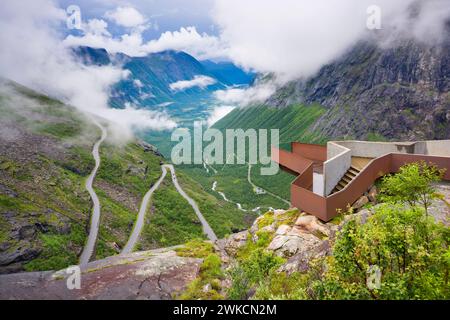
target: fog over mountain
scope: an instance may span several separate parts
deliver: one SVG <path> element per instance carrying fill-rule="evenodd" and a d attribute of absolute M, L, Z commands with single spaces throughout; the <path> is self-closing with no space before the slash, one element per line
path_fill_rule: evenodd
<path fill-rule="evenodd" d="M 75 61 L 71 52 L 62 42 L 61 36 L 57 31 L 66 20 L 65 11 L 56 7 L 52 1 L 45 0 L 29 1 L 27 6 L 15 1 L 7 1 L 2 4 L 2 9 L 0 13 L 0 27 L 2 31 L 0 38 L 3 47 L 9 50 L 0 50 L 0 76 L 11 79 L 60 99 L 75 106 L 81 110 L 101 116 L 115 122 L 129 134 L 131 128 L 150 129 L 165 129 L 174 127 L 176 123 L 164 114 L 128 107 L 122 110 L 108 108 L 108 102 L 111 85 L 126 77 L 126 72 L 119 68 L 110 66 L 86 66 Z"/>
<path fill-rule="evenodd" d="M 79 32 L 67 34 L 65 8 L 50 0 L 27 1 L 26 7 L 11 0 L 6 0 L 0 13 L 1 41 L 3 47 L 9 49 L 0 51 L 0 75 L 12 79 L 61 99 L 83 110 L 106 117 L 126 128 L 169 129 L 177 125 L 167 114 L 146 110 L 141 110 L 129 103 L 124 110 L 112 110 L 107 107 L 111 86 L 130 75 L 118 66 L 79 65 L 68 52 L 68 47 L 85 45 L 105 49 L 111 53 L 123 53 L 133 56 L 142 56 L 165 50 L 183 50 L 198 59 L 227 59 L 244 68 L 262 74 L 271 74 L 270 80 L 248 90 L 233 88 L 217 92 L 216 97 L 225 104 L 243 105 L 268 98 L 280 85 L 294 79 L 306 79 L 317 73 L 321 67 L 339 58 L 360 40 L 377 37 L 378 46 L 390 46 L 399 37 L 429 43 L 441 42 L 446 20 L 450 14 L 450 3 L 445 0 L 414 0 L 392 1 L 346 0 L 334 5 L 325 0 L 311 1 L 303 0 L 267 1 L 243 1 L 211 0 L 210 18 L 215 24 L 215 33 L 199 32 L 195 25 L 187 25 L 177 30 L 160 30 L 160 37 L 148 39 L 146 35 L 149 30 L 155 31 L 158 21 L 154 13 L 136 8 L 145 8 L 140 1 L 124 2 L 114 8 L 105 5 L 104 12 L 96 17 L 83 20 Z M 373 4 L 380 8 L 381 30 L 367 30 L 367 20 L 373 16 Z M 102 4 L 98 4 L 97 12 L 102 10 Z M 379 37 L 380 32 L 387 36 Z"/>

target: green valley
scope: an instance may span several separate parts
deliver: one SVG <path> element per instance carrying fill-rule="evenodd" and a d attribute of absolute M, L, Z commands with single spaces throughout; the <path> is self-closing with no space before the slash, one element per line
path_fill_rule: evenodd
<path fill-rule="evenodd" d="M 2 254 L 0 265 L 1 272 L 60 269 L 78 263 L 78 258 L 84 245 L 90 225 L 91 201 L 84 184 L 94 164 L 90 149 L 101 133 L 90 118 L 80 113 L 72 107 L 13 83 L 4 81 L 1 85 L 0 104 L 1 121 L 0 158 L 0 209 L 2 213 L 0 222 Z M 133 140 L 120 144 L 108 138 L 100 148 L 101 165 L 94 181 L 94 187 L 101 204 L 100 229 L 93 258 L 98 259 L 119 253 L 125 244 L 133 228 L 142 197 L 161 175 L 160 164 L 165 161 L 153 146 L 138 140 Z M 142 245 L 152 248 L 169 244 L 179 244 L 202 235 L 201 227 L 188 203 L 176 193 L 170 183 L 165 182 L 164 187 L 158 190 L 151 206 L 157 211 L 154 216 L 158 232 L 144 231 Z M 185 191 L 195 200 L 216 233 L 220 237 L 248 227 L 256 216 L 252 213 L 244 213 L 226 201 L 212 196 L 209 189 L 181 173 L 178 179 Z M 178 230 L 184 230 L 183 236 L 179 237 Z M 153 215 L 149 214 L 148 219 L 151 224 Z M 188 220 L 183 218 L 184 211 Z M 109 124 L 102 120 L 104 126 Z"/>

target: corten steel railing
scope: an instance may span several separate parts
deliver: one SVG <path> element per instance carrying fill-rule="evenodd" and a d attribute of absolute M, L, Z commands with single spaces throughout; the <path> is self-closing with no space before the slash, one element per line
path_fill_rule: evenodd
<path fill-rule="evenodd" d="M 296 172 L 298 176 L 291 185 L 291 200 L 292 206 L 316 216 L 323 221 L 329 221 L 338 214 L 338 210 L 345 210 L 352 204 L 379 178 L 387 174 L 398 172 L 401 166 L 410 163 L 422 161 L 446 170 L 443 180 L 450 180 L 450 157 L 409 154 L 391 153 L 372 160 L 345 188 L 327 197 L 321 196 L 312 192 L 313 174 L 313 162 L 300 155 L 272 148 L 272 154 L 278 151 L 280 156 L 278 160 L 280 164 L 283 168 L 287 168 L 292 172 Z M 297 159 L 301 162 L 296 163 Z"/>
<path fill-rule="evenodd" d="M 292 153 L 294 153 L 306 157 L 311 160 L 315 162 L 319 162 L 322 163 L 326 161 L 327 159 L 327 148 L 325 145 L 309 144 L 297 142 L 292 142 L 291 145 Z"/>
<path fill-rule="evenodd" d="M 290 171 L 301 175 L 304 171 L 308 169 L 308 167 L 313 165 L 313 161 L 306 158 L 297 154 L 293 153 L 273 147 L 272 148 L 272 160 L 277 162 L 284 168 Z M 312 175 L 311 177 L 311 186 L 312 184 Z M 276 157 L 278 154 L 278 160 Z"/>

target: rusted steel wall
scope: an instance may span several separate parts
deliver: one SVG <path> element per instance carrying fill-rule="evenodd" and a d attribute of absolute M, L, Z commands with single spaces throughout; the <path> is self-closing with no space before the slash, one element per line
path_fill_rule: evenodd
<path fill-rule="evenodd" d="M 447 169 L 443 178 L 445 180 L 450 180 L 450 157 L 433 156 L 423 155 L 399 154 L 394 154 L 391 165 L 391 172 L 398 172 L 400 167 L 408 163 L 424 161 L 430 165 L 434 165 L 441 169 Z"/>
<path fill-rule="evenodd" d="M 329 221 L 326 208 L 326 198 L 318 195 L 309 190 L 300 187 L 294 183 L 291 186 L 291 202 L 292 206 L 315 216 L 324 221 Z"/>
<path fill-rule="evenodd" d="M 309 144 L 296 142 L 292 142 L 291 145 L 292 152 L 299 155 L 304 157 L 305 158 L 312 160 L 315 162 L 323 162 L 327 160 L 327 150 L 326 146 L 319 145 L 313 144 Z"/>
<path fill-rule="evenodd" d="M 347 206 L 352 204 L 379 178 L 387 174 L 398 172 L 401 167 L 407 164 L 415 162 L 424 161 L 430 165 L 435 165 L 440 168 L 447 168 L 446 172 L 444 176 L 444 180 L 450 180 L 450 157 L 445 157 L 409 154 L 392 153 L 376 159 L 372 160 L 365 169 L 358 174 L 343 190 L 332 195 L 327 198 L 327 213 L 328 219 L 331 219 L 337 215 L 336 209 L 346 210 Z"/>
<path fill-rule="evenodd" d="M 312 191 L 313 185 L 313 165 L 311 164 L 302 172 L 292 184 L 293 184 L 299 187 Z"/>
<path fill-rule="evenodd" d="M 393 173 L 398 172 L 400 168 L 406 164 L 420 161 L 424 161 L 431 165 L 447 169 L 444 176 L 444 180 L 450 180 L 450 157 L 434 156 L 411 154 L 391 153 L 375 159 L 370 162 L 344 189 L 327 197 L 323 197 L 312 192 L 313 176 L 313 161 L 306 159 L 298 154 L 272 148 L 272 155 L 277 151 L 277 156 L 273 156 L 273 160 L 279 162 L 281 166 L 286 168 L 291 172 L 295 172 L 300 175 L 294 180 L 291 186 L 291 202 L 293 206 L 316 216 L 323 221 L 328 221 L 337 215 L 338 208 L 345 211 L 349 205 L 353 204 L 377 179 L 389 173 Z M 305 151 L 304 146 L 299 149 Z"/>
<path fill-rule="evenodd" d="M 296 172 L 300 174 L 302 173 L 309 167 L 313 164 L 313 162 L 297 154 L 292 153 L 287 151 L 278 149 L 279 148 L 272 147 L 272 160 L 278 162 L 282 166 L 287 168 L 292 171 Z M 311 179 L 312 181 L 312 176 Z"/>
<path fill-rule="evenodd" d="M 360 197 L 373 184 L 375 180 L 391 171 L 391 161 L 392 155 L 388 155 L 372 160 L 365 169 L 358 174 L 344 189 L 326 198 L 327 202 L 327 221 L 337 215 L 337 210 L 339 209 L 344 211 Z"/>

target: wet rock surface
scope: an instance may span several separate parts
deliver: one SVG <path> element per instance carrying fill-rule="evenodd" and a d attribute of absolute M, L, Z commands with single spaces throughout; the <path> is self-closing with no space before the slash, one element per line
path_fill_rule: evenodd
<path fill-rule="evenodd" d="M 196 278 L 202 261 L 201 259 L 180 257 L 171 249 L 163 249 L 134 253 L 122 256 L 116 256 L 90 263 L 81 275 L 81 289 L 68 290 L 67 279 L 68 275 L 65 270 L 57 271 L 22 273 L 0 275 L 0 299 L 144 299 L 159 300 L 172 299 L 174 295 L 185 289 L 188 284 Z"/>

